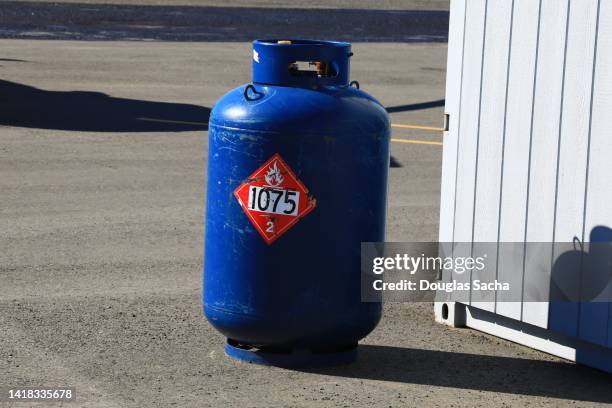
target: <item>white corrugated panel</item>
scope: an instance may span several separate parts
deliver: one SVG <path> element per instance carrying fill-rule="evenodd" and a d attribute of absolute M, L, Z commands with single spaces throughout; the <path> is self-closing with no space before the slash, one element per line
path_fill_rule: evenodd
<path fill-rule="evenodd" d="M 609 117 L 612 113 L 612 0 L 453 0 L 451 4 L 446 111 L 450 116 L 449 129 L 446 133 L 443 159 L 440 242 L 467 243 L 454 249 L 454 255 L 478 255 L 483 242 L 516 242 L 520 244 L 498 246 L 497 259 L 488 259 L 488 268 L 478 273 L 451 276 L 459 281 L 498 279 L 522 288 L 522 299 L 508 302 L 503 293 L 482 297 L 473 292 L 465 303 L 472 307 L 552 331 L 560 335 L 601 346 L 612 347 L 612 305 L 586 301 L 594 290 L 592 286 L 611 281 L 612 268 L 583 266 L 584 261 L 568 262 L 574 250 L 553 249 L 552 242 L 574 242 L 588 250 L 590 241 L 612 241 L 612 133 L 609 129 Z M 540 301 L 561 287 L 575 288 L 585 301 L 561 304 Z M 600 287 L 600 297 L 610 298 L 611 284 Z M 586 253 L 589 261 L 602 259 L 601 253 Z M 596 359 L 596 353 L 583 359 L 588 362 Z M 600 243 L 593 251 L 603 252 Z"/>

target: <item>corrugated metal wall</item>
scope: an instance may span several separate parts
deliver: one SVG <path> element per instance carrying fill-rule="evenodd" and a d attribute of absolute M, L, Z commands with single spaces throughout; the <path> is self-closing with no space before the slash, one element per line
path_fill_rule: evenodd
<path fill-rule="evenodd" d="M 505 302 L 502 294 L 480 298 L 474 291 L 469 303 L 473 306 L 537 326 L 550 329 L 597 344 L 612 347 L 612 305 L 608 303 L 578 303 L 554 304 L 533 301 L 551 290 L 551 270 L 562 261 L 550 242 L 589 242 L 595 232 L 612 228 L 612 132 L 608 123 L 612 120 L 612 0 L 451 0 L 451 12 L 446 99 L 446 111 L 449 115 L 449 131 L 445 133 L 443 160 L 440 242 L 531 242 L 544 244 L 505 246 L 497 255 L 501 260 L 480 273 L 487 276 L 455 276 L 459 281 L 479 278 L 504 280 L 522 288 L 522 302 Z M 586 287 L 590 278 L 580 270 L 567 274 L 568 286 Z M 475 246 L 455 247 L 455 253 L 473 251 Z"/>

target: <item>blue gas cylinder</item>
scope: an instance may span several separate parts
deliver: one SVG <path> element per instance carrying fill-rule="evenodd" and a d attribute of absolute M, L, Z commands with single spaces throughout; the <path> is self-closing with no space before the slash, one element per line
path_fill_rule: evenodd
<path fill-rule="evenodd" d="M 384 108 L 378 101 L 349 82 L 349 61 L 352 55 L 350 43 L 301 40 L 258 40 L 253 43 L 253 81 L 226 93 L 215 105 L 210 116 L 209 129 L 203 307 L 209 322 L 227 338 L 226 353 L 233 357 L 260 363 L 295 365 L 334 360 L 334 355 L 352 359 L 358 342 L 375 328 L 381 316 L 381 304 L 361 302 L 360 242 L 384 241 L 390 132 L 389 118 Z"/>

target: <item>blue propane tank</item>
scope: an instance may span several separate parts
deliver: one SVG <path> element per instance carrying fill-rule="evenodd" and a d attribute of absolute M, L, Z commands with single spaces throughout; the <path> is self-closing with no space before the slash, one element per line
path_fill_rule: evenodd
<path fill-rule="evenodd" d="M 214 105 L 209 122 L 208 169 L 203 303 L 205 316 L 227 338 L 226 353 L 233 357 L 258 363 L 293 366 L 352 360 L 355 356 L 357 342 L 373 330 L 381 318 L 381 304 L 361 302 L 360 242 L 384 241 L 390 132 L 390 122 L 384 107 L 373 97 L 358 89 L 358 83 L 349 83 L 349 60 L 352 55 L 350 43 L 304 40 L 258 40 L 253 43 L 253 81 L 228 92 Z"/>

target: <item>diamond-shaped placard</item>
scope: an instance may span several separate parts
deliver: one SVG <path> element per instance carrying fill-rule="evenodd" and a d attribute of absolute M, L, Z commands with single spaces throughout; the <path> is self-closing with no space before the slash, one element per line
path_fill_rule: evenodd
<path fill-rule="evenodd" d="M 308 190 L 300 181 L 279 154 L 276 153 L 258 169 L 250 175 L 248 179 L 235 189 L 234 194 L 243 210 L 267 244 L 271 244 L 292 227 L 302 218 L 315 208 L 316 200 L 308 194 Z"/>

